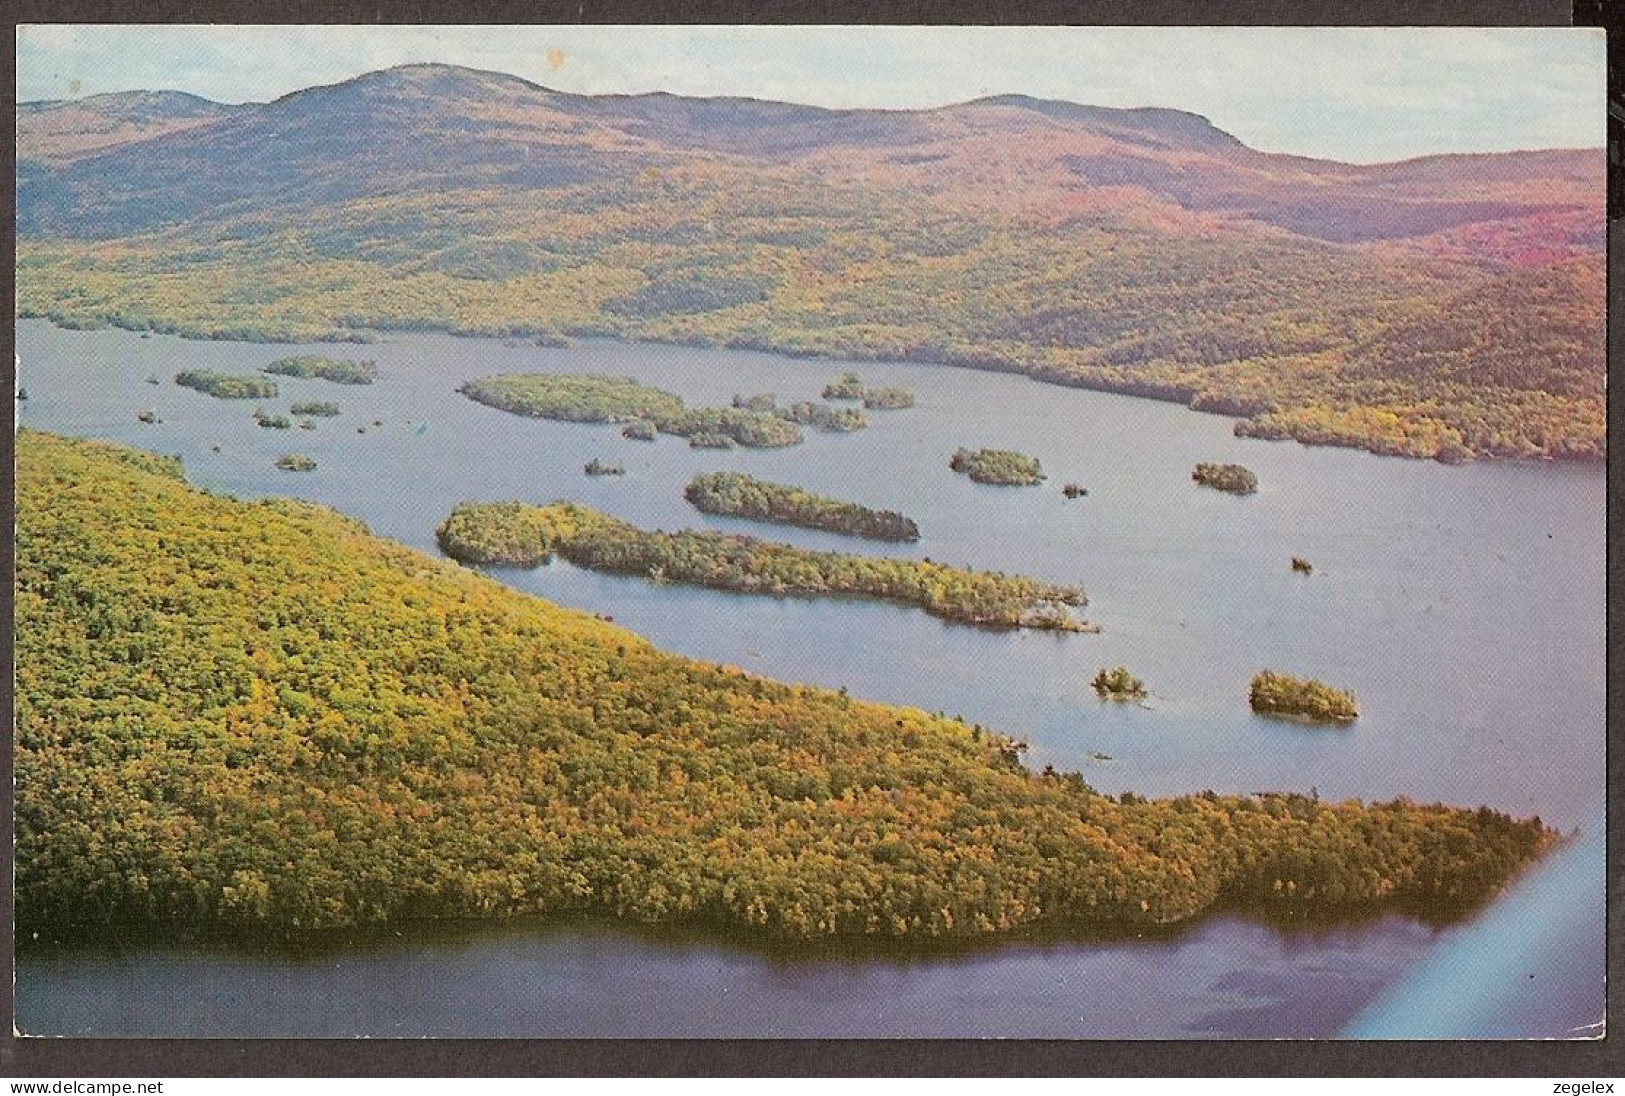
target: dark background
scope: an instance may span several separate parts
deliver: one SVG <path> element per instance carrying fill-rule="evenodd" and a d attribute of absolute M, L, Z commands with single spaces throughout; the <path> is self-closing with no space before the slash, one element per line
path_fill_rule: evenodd
<path fill-rule="evenodd" d="M 1625 1076 L 1625 1034 L 1588 1042 L 1425 1043 L 1132 1041 L 484 1041 L 268 1040 L 242 1041 L 18 1039 L 7 1033 L 0 1042 L 0 1077 L 23 1079 L 218 1076 L 549 1076 L 990 1075 L 1077 1076 L 1530 1076 L 1576 1080 Z M 1621 88 L 1625 17 L 1623 0 L 1318 0 L 1003 0 L 759 0 L 531 0 L 464 0 L 439 4 L 401 0 L 148 0 L 137 10 L 120 0 L 16 0 L 5 61 L 8 107 L 15 107 L 15 32 L 17 23 L 58 22 L 153 23 L 668 23 L 1123 25 L 1608 26 L 1610 269 L 1625 253 L 1615 222 L 1625 207 L 1625 96 Z M 1609 972 L 1621 971 L 1621 811 L 1609 811 Z M 1625 514 L 1617 490 L 1609 490 L 1609 580 L 1621 564 L 1620 540 L 1612 534 Z M 0 814 L 10 832 L 12 762 L 9 739 L 0 759 Z M 1609 787 L 1625 788 L 1625 750 L 1609 750 Z M 14 236 L 6 233 L 0 268 L 9 289 L 14 273 Z M 1622 691 L 1610 676 L 1608 707 L 1611 746 Z M 1610 393 L 1610 434 L 1620 429 L 1621 393 Z M 0 1003 L 0 1031 L 12 1032 L 12 1003 L 8 993 Z M 6 149 L 15 158 L 15 110 L 6 110 Z M 1610 362 L 1619 360 L 1621 329 L 1609 325 Z M 4 369 L 13 385 L 12 329 L 8 324 Z M 9 604 L 13 544 L 2 544 Z M 10 888 L 0 898 L 0 921 L 11 924 Z M 1625 482 L 1615 476 L 1620 449 L 1609 454 L 1609 487 Z M 14 208 L 15 172 L 6 172 L 7 204 Z M 8 490 L 0 503 L 9 526 L 14 502 Z M 3 669 L 11 669 L 12 641 L 6 630 Z M 7 671 L 0 683 L 9 710 L 12 675 Z M 8 880 L 12 843 L 0 848 Z M 1610 631 L 1607 650 L 1613 667 L 1617 636 Z M 9 466 L 14 436 L 2 435 Z M 10 985 L 11 955 L 7 949 L 4 970 Z M 1610 279 L 1610 312 L 1618 288 Z"/>

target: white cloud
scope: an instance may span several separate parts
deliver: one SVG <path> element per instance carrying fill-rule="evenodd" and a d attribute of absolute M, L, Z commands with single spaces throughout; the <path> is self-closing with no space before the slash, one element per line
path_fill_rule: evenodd
<path fill-rule="evenodd" d="M 17 37 L 19 99 L 56 98 L 131 88 L 176 88 L 227 101 L 260 100 L 407 61 L 441 61 L 506 71 L 563 90 L 591 93 L 664 90 L 685 94 L 736 94 L 845 107 L 925 107 L 1008 91 L 1111 106 L 1160 105 L 1192 110 L 1258 147 L 1355 160 L 1389 159 L 1432 152 L 1602 144 L 1604 137 L 1604 40 L 1599 32 L 1555 29 L 1080 28 L 904 27 L 337 27 L 21 26 Z"/>

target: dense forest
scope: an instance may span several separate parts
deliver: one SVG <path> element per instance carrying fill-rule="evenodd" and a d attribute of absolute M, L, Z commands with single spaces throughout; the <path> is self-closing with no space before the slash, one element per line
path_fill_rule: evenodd
<path fill-rule="evenodd" d="M 219 399 L 259 399 L 276 398 L 279 392 L 275 383 L 258 376 L 195 369 L 181 372 L 175 375 L 174 380 L 177 385 L 193 389 Z"/>
<path fill-rule="evenodd" d="M 949 467 L 979 483 L 1003 486 L 1034 486 L 1045 480 L 1039 460 L 1010 450 L 989 449 L 968 450 L 960 447 L 950 459 Z"/>
<path fill-rule="evenodd" d="M 1006 97 L 923 112 L 830 112 L 784 104 L 640 97 L 565 97 L 499 74 L 417 65 L 243 109 L 217 124 L 78 154 L 60 151 L 77 136 L 52 131 L 53 110 L 33 111 L 19 137 L 17 311 L 77 327 L 109 325 L 210 338 L 365 341 L 416 328 L 544 342 L 602 336 L 871 360 L 907 360 L 1015 372 L 1048 382 L 1168 399 L 1239 419 L 1240 433 L 1438 459 L 1603 456 L 1605 154 L 1597 149 L 1447 157 L 1361 167 L 1258 152 L 1181 111 L 1114 111 Z M 314 136 L 344 130 L 354 149 Z M 863 386 L 831 386 L 861 400 Z"/>
<path fill-rule="evenodd" d="M 532 417 L 586 423 L 649 422 L 658 432 L 686 437 L 700 447 L 714 447 L 711 438 L 720 437 L 742 446 L 773 449 L 802 442 L 800 427 L 770 411 L 749 409 L 742 406 L 714 407 L 687 407 L 681 398 L 664 390 L 642 385 L 633 378 L 587 374 L 512 374 L 474 379 L 457 390 L 477 402 L 513 413 Z M 641 432 L 622 432 L 627 437 L 638 437 Z"/>
<path fill-rule="evenodd" d="M 459 504 L 438 529 L 438 542 L 446 554 L 465 563 L 532 566 L 550 561 L 555 553 L 584 568 L 747 593 L 806 596 L 860 596 L 912 604 L 945 620 L 988 627 L 1082 632 L 1096 629 L 1070 612 L 1088 603 L 1082 588 L 996 572 L 967 570 L 932 562 L 809 550 L 750 537 L 706 531 L 646 531 L 578 504 L 560 501 L 544 507 L 508 502 Z"/>
<path fill-rule="evenodd" d="M 917 523 L 894 511 L 880 511 L 792 486 L 763 481 L 741 473 L 719 472 L 697 474 L 685 489 L 685 497 L 700 511 L 823 530 L 840 534 L 887 541 L 910 542 L 920 539 Z"/>
<path fill-rule="evenodd" d="M 1404 801 L 1367 805 L 1286 794 L 1148 799 L 1099 795 L 1074 774 L 1029 772 L 1012 740 L 976 726 L 667 655 L 632 633 L 510 590 L 474 572 L 373 537 L 357 522 L 303 502 L 231 500 L 187 487 L 175 460 L 23 430 L 17 447 L 15 795 L 16 933 L 23 940 L 79 929 L 115 938 L 131 923 L 301 931 L 395 920 L 593 911 L 648 921 L 689 920 L 747 928 L 765 937 L 972 935 L 1046 924 L 1066 931 L 1179 922 L 1218 908 L 1339 917 L 1387 907 L 1445 919 L 1484 900 L 1556 839 L 1538 820 Z"/>

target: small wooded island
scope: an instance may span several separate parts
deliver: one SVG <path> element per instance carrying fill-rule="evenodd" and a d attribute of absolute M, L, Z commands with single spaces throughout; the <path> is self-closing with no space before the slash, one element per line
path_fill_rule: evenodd
<path fill-rule="evenodd" d="M 851 407 L 833 408 L 823 404 L 809 401 L 798 401 L 787 408 L 778 410 L 776 414 L 785 420 L 812 427 L 823 432 L 838 433 L 847 433 L 866 428 L 869 424 L 869 420 L 860 409 Z"/>
<path fill-rule="evenodd" d="M 862 397 L 863 407 L 873 410 L 911 409 L 915 403 L 915 396 L 912 390 L 900 387 L 888 386 L 864 390 Z"/>
<path fill-rule="evenodd" d="M 1292 556 L 1290 562 L 1291 570 L 1298 573 L 1309 574 L 1313 573 L 1314 567 L 1310 561 L 1302 557 Z"/>
<path fill-rule="evenodd" d="M 826 400 L 862 400 L 864 393 L 864 384 L 861 375 L 854 372 L 845 372 L 837 380 L 826 385 L 822 391 L 822 398 Z"/>
<path fill-rule="evenodd" d="M 1086 487 L 1075 482 L 1068 482 L 1062 488 L 1062 493 L 1065 498 L 1069 500 L 1087 496 L 1089 493 Z"/>
<path fill-rule="evenodd" d="M 1126 667 L 1120 665 L 1111 669 L 1102 669 L 1095 676 L 1091 684 L 1098 695 L 1104 699 L 1123 701 L 1145 698 L 1148 694 L 1142 680 L 1132 676 Z"/>
<path fill-rule="evenodd" d="M 653 422 L 643 419 L 635 419 L 627 424 L 621 431 L 621 436 L 628 439 L 651 442 L 657 440 L 658 432 Z"/>
<path fill-rule="evenodd" d="M 1255 676 L 1251 683 L 1249 698 L 1252 709 L 1259 713 L 1297 717 L 1313 721 L 1346 724 L 1357 719 L 1359 712 L 1352 692 L 1334 688 L 1318 680 L 1298 678 L 1291 675 L 1265 670 Z"/>
<path fill-rule="evenodd" d="M 370 385 L 376 380 L 378 373 L 374 362 L 368 361 L 335 359 L 311 355 L 281 358 L 264 367 L 263 372 L 291 377 L 320 379 L 347 385 Z"/>
<path fill-rule="evenodd" d="M 643 385 L 631 377 L 590 374 L 510 374 L 474 379 L 463 384 L 457 391 L 477 402 L 522 416 L 585 423 L 629 423 L 646 420 L 657 432 L 692 438 L 702 435 L 726 437 L 731 443 L 754 448 L 773 448 L 796 444 L 804 440 L 799 427 L 774 413 L 737 407 L 689 407 L 674 393 Z M 641 437 L 641 429 L 636 433 L 622 432 L 627 437 Z M 708 441 L 697 447 L 714 447 Z"/>
<path fill-rule="evenodd" d="M 400 922 L 586 913 L 772 938 L 989 936 L 1039 926 L 1072 936 L 1185 922 L 1216 911 L 1337 918 L 1387 909 L 1449 919 L 1485 901 L 1558 838 L 1548 827 L 1486 808 L 1328 800 L 1300 794 L 1193 794 L 1161 799 L 1099 793 L 1076 773 L 1029 770 L 1010 737 L 970 724 L 664 653 L 639 636 L 368 533 L 357 520 L 288 498 L 241 501 L 188 486 L 178 460 L 23 430 L 17 437 L 15 627 L 19 651 L 15 697 L 15 922 L 18 938 L 77 930 L 114 941 L 132 930 L 297 933 Z M 198 558 L 219 561 L 201 582 Z"/>
<path fill-rule="evenodd" d="M 699 473 L 685 488 L 685 498 L 703 512 L 785 524 L 884 541 L 911 542 L 919 540 L 917 523 L 893 511 L 878 511 L 853 503 L 732 472 Z"/>
<path fill-rule="evenodd" d="M 624 466 L 604 462 L 597 458 L 594 458 L 584 465 L 584 471 L 586 475 L 595 477 L 606 476 L 621 476 L 625 474 Z"/>
<path fill-rule="evenodd" d="M 199 391 L 218 399 L 272 399 L 278 397 L 278 388 L 274 382 L 255 375 L 226 373 L 210 370 L 187 370 L 174 375 L 174 382 L 178 385 Z"/>
<path fill-rule="evenodd" d="M 290 429 L 292 424 L 290 419 L 286 416 L 268 413 L 262 409 L 256 409 L 253 415 L 254 420 L 258 426 L 263 428 L 280 429 Z"/>
<path fill-rule="evenodd" d="M 950 468 L 979 483 L 1006 486 L 1031 486 L 1039 484 L 1045 479 L 1038 460 L 1013 451 L 996 449 L 968 450 L 960 447 L 948 463 Z"/>
<path fill-rule="evenodd" d="M 747 593 L 806 596 L 858 596 L 908 603 L 948 621 L 989 627 L 1081 632 L 1097 630 L 1071 612 L 1088 604 L 1083 589 L 997 572 L 972 571 L 931 562 L 815 551 L 749 537 L 707 531 L 649 532 L 575 503 L 559 502 L 546 506 L 509 502 L 459 504 L 436 533 L 444 553 L 464 563 L 533 566 L 548 562 L 555 553 L 583 568 Z"/>
<path fill-rule="evenodd" d="M 289 409 L 293 416 L 331 417 L 337 416 L 340 412 L 339 406 L 335 402 L 325 401 L 294 402 Z"/>
<path fill-rule="evenodd" d="M 276 468 L 286 471 L 301 472 L 307 472 L 315 470 L 317 465 L 313 459 L 305 455 L 299 454 L 287 454 L 278 458 L 275 463 Z"/>
<path fill-rule="evenodd" d="M 1196 483 L 1233 494 L 1248 495 L 1256 492 L 1258 484 L 1256 476 L 1252 471 L 1239 464 L 1197 463 L 1191 477 Z"/>

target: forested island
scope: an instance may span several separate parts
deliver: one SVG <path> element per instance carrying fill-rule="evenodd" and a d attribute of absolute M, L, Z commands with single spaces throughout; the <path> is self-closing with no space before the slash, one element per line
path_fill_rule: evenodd
<path fill-rule="evenodd" d="M 659 432 L 652 422 L 642 419 L 637 419 L 628 423 L 621 431 L 621 436 L 632 440 L 645 441 L 656 441 Z"/>
<path fill-rule="evenodd" d="M 1197 463 L 1191 477 L 1196 483 L 1229 493 L 1240 495 L 1248 495 L 1256 492 L 1258 484 L 1256 475 L 1246 467 L 1236 464 L 1210 463 Z"/>
<path fill-rule="evenodd" d="M 337 416 L 340 412 L 339 406 L 335 402 L 325 401 L 308 401 L 293 403 L 290 408 L 291 415 L 299 416 L 330 417 Z"/>
<path fill-rule="evenodd" d="M 994 449 L 980 449 L 973 451 L 962 448 L 955 452 L 949 463 L 950 468 L 979 483 L 1004 486 L 1032 486 L 1041 483 L 1045 478 L 1038 460 L 1013 451 Z"/>
<path fill-rule="evenodd" d="M 945 620 L 987 627 L 1083 632 L 1096 629 L 1071 611 L 1088 603 L 1083 589 L 996 572 L 972 571 L 931 562 L 815 551 L 744 536 L 705 531 L 647 531 L 571 502 L 558 502 L 545 506 L 510 503 L 461 503 L 436 532 L 444 553 L 464 563 L 533 566 L 548 562 L 555 553 L 584 568 L 747 593 L 805 596 L 859 596 L 911 604 Z"/>
<path fill-rule="evenodd" d="M 338 359 L 308 355 L 280 358 L 264 368 L 262 372 L 293 377 L 321 379 L 345 385 L 369 385 L 375 382 L 378 372 L 374 361 Z"/>
<path fill-rule="evenodd" d="M 280 429 L 291 429 L 292 423 L 287 416 L 269 413 L 262 409 L 256 409 L 252 417 L 258 426 L 263 428 Z"/>
<path fill-rule="evenodd" d="M 220 399 L 270 399 L 278 397 L 278 390 L 276 384 L 261 377 L 250 375 L 224 373 L 211 370 L 186 370 L 175 375 L 174 380 L 177 385 L 190 388 Z"/>
<path fill-rule="evenodd" d="M 593 374 L 509 374 L 476 379 L 463 384 L 457 391 L 480 403 L 523 416 L 586 423 L 649 422 L 657 432 L 687 437 L 721 436 L 746 447 L 771 448 L 797 444 L 803 440 L 800 428 L 770 412 L 733 407 L 686 407 L 682 399 L 671 392 L 639 384 L 634 378 Z M 622 432 L 627 437 L 639 437 L 642 429 L 635 433 Z M 712 447 L 708 441 L 698 447 Z"/>
<path fill-rule="evenodd" d="M 606 476 L 621 476 L 625 474 L 625 468 L 618 464 L 607 463 L 597 458 L 593 458 L 584 465 L 584 473 L 589 476 L 597 477 Z"/>
<path fill-rule="evenodd" d="M 775 412 L 783 419 L 812 427 L 823 432 L 848 433 L 865 428 L 870 424 L 868 419 L 860 409 L 850 407 L 832 408 L 826 405 L 809 401 L 798 401 L 789 407 Z"/>
<path fill-rule="evenodd" d="M 1340 918 L 1386 908 L 1445 919 L 1482 903 L 1557 838 L 1537 820 L 1402 800 L 1369 805 L 1288 794 L 1163 798 L 1101 795 L 1075 774 L 1029 771 L 1012 739 L 977 726 L 665 654 L 634 634 L 509 589 L 475 572 L 371 536 L 358 521 L 291 499 L 243 502 L 186 486 L 177 460 L 22 430 L 17 445 L 15 789 L 15 927 L 19 940 L 74 931 L 119 940 L 135 926 L 306 934 L 339 926 L 578 912 L 747 930 L 759 938 L 973 936 L 1042 925 L 1069 934 L 1179 923 L 1218 910 Z"/>
<path fill-rule="evenodd" d="M 854 372 L 845 372 L 837 380 L 825 385 L 822 391 L 822 398 L 826 400 L 862 400 L 864 393 L 864 383 L 861 375 Z"/>
<path fill-rule="evenodd" d="M 286 471 L 305 472 L 316 470 L 317 464 L 313 459 L 305 455 L 299 454 L 287 454 L 278 458 L 275 463 L 276 468 Z"/>
<path fill-rule="evenodd" d="M 700 473 L 685 487 L 685 497 L 700 511 L 816 529 L 842 534 L 886 541 L 911 542 L 920 539 L 916 522 L 896 512 L 874 510 L 854 503 L 733 472 Z"/>
<path fill-rule="evenodd" d="M 1091 684 L 1096 693 L 1104 699 L 1124 701 L 1143 698 L 1148 695 L 1146 688 L 1142 680 L 1132 675 L 1125 666 L 1120 665 L 1111 669 L 1102 669 L 1095 676 Z"/>
<path fill-rule="evenodd" d="M 1250 683 L 1249 700 L 1253 710 L 1261 713 L 1299 717 L 1318 722 L 1349 723 L 1358 718 L 1359 710 L 1352 692 L 1335 688 L 1315 679 L 1298 678 L 1288 674 L 1265 670 L 1257 674 Z"/>
<path fill-rule="evenodd" d="M 911 389 L 890 386 L 864 390 L 862 397 L 863 406 L 868 409 L 881 410 L 906 409 L 914 407 L 916 397 Z"/>

